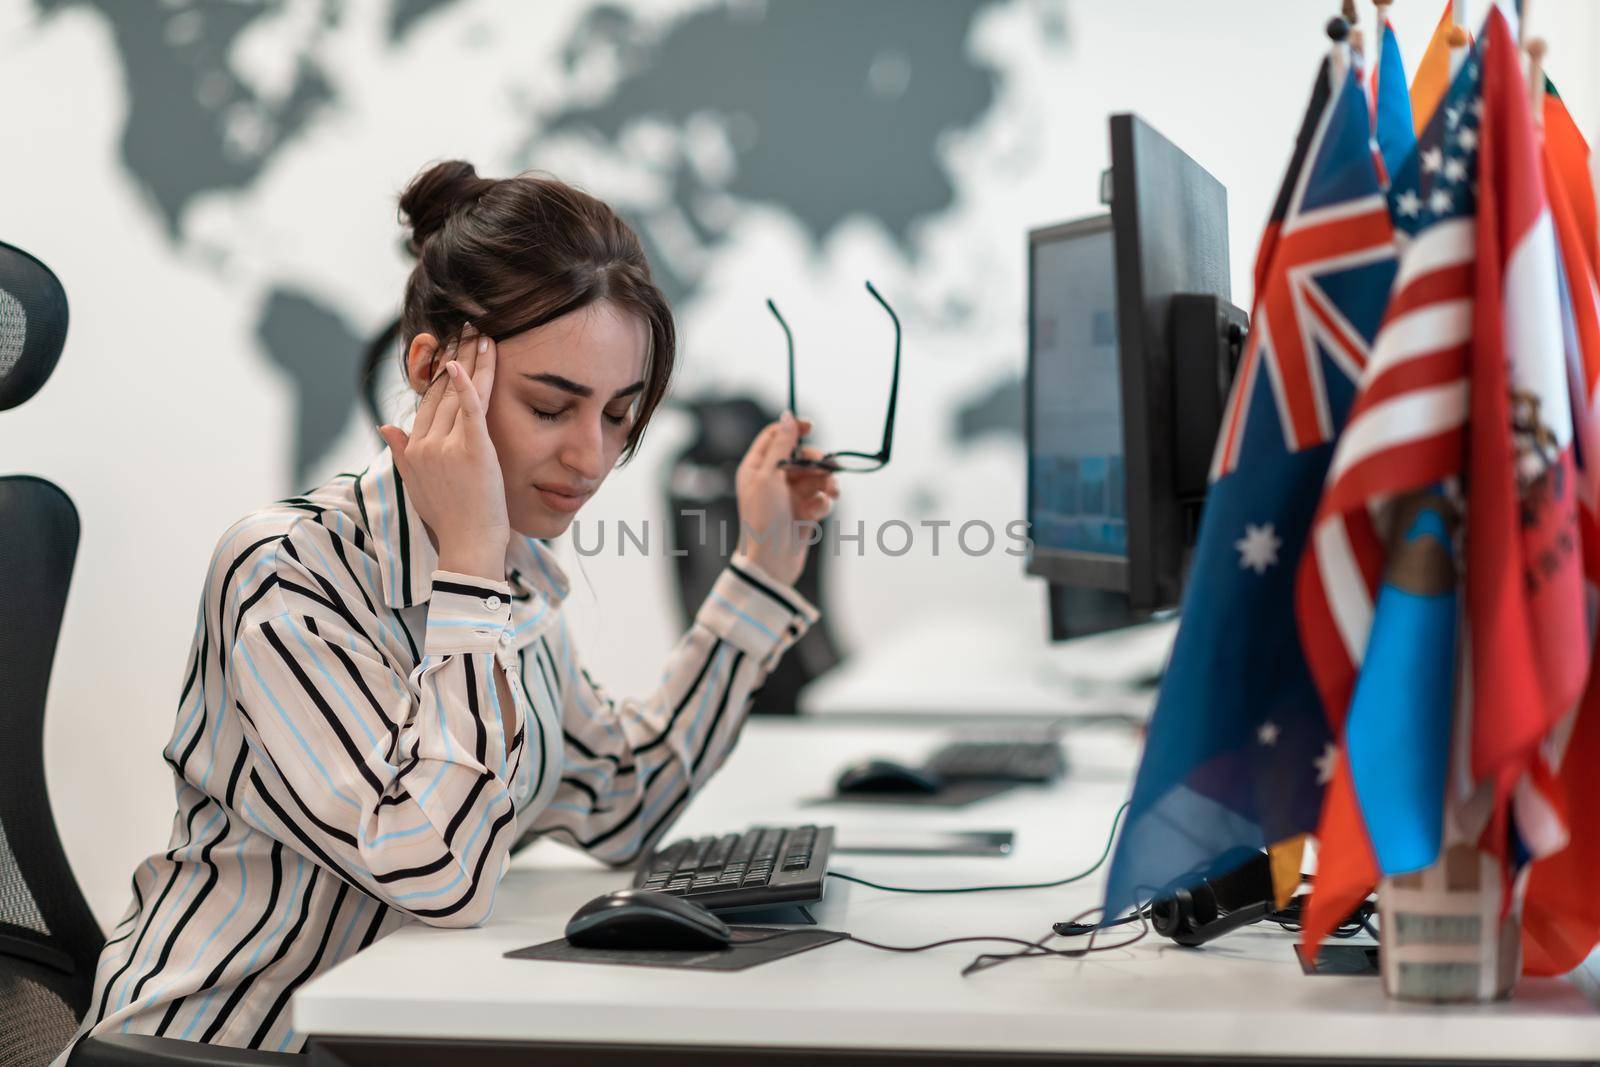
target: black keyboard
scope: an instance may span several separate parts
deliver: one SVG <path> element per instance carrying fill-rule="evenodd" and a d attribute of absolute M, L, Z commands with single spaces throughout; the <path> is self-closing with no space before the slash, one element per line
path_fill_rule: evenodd
<path fill-rule="evenodd" d="M 805 825 L 793 827 L 752 827 L 745 832 L 678 840 L 654 852 L 638 864 L 634 887 L 682 896 L 716 912 L 747 911 L 783 905 L 812 903 L 821 900 L 834 827 Z"/>
<path fill-rule="evenodd" d="M 927 761 L 924 768 L 948 782 L 977 780 L 1034 783 L 1048 783 L 1060 778 L 1065 773 L 1065 759 L 1058 741 L 956 741 L 939 748 Z"/>

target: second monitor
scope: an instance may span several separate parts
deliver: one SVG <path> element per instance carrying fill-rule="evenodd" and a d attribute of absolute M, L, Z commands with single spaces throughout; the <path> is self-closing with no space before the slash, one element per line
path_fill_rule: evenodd
<path fill-rule="evenodd" d="M 1061 638 L 1127 624 L 1178 606 L 1205 494 L 1207 471 L 1246 317 L 1231 304 L 1225 188 L 1191 158 L 1135 115 L 1111 118 L 1110 214 L 1029 232 L 1027 393 L 1028 515 L 1033 546 L 1026 569 L 1051 585 L 1052 637 Z"/>

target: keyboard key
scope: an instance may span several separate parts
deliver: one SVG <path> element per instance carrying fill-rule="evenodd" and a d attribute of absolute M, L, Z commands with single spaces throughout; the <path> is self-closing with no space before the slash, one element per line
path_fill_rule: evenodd
<path fill-rule="evenodd" d="M 708 836 L 696 840 L 693 844 L 693 848 L 688 851 L 679 866 L 680 870 L 692 871 L 698 868 L 707 854 L 716 842 L 715 838 Z"/>
<path fill-rule="evenodd" d="M 718 839 L 713 847 L 700 864 L 701 870 L 722 868 L 728 861 L 734 848 L 740 838 L 739 834 L 730 833 Z"/>
<path fill-rule="evenodd" d="M 729 855 L 726 866 L 744 868 L 753 854 L 757 841 L 757 834 L 752 831 L 741 835 L 738 842 Z"/>

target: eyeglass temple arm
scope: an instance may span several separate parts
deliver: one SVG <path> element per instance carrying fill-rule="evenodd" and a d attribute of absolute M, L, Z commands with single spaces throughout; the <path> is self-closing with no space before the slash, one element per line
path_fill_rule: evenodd
<path fill-rule="evenodd" d="M 895 349 L 890 393 L 883 434 L 881 450 L 877 457 L 886 463 L 890 456 L 897 400 L 901 345 L 901 325 L 898 316 L 872 283 L 868 279 L 865 283 L 867 290 L 889 315 L 894 325 L 895 335 Z"/>
<path fill-rule="evenodd" d="M 788 366 L 788 410 L 795 413 L 796 401 L 794 340 L 790 328 L 771 298 L 767 298 L 766 304 L 769 310 L 778 322 L 786 337 Z"/>

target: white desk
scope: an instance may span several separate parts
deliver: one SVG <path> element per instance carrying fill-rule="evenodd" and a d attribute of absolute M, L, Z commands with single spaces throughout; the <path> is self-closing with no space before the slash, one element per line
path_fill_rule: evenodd
<path fill-rule="evenodd" d="M 1078 960 L 1024 959 L 963 979 L 958 972 L 984 945 L 960 945 L 907 956 L 840 942 L 734 974 L 507 960 L 504 952 L 559 937 L 569 914 L 595 895 L 626 884 L 629 876 L 545 843 L 522 855 L 500 890 L 495 915 L 483 927 L 463 932 L 408 926 L 310 983 L 293 1000 L 294 1025 L 312 1037 L 313 1055 L 326 1064 L 623 1062 L 652 1046 L 653 1062 L 719 1064 L 756 1059 L 807 1062 L 831 1054 L 849 1062 L 1032 1062 L 1041 1056 L 1103 1062 L 1122 1057 L 1357 1057 L 1389 1062 L 1401 1059 L 1591 1059 L 1600 1054 L 1600 992 L 1568 980 L 1525 981 L 1508 1003 L 1469 1008 L 1416 1006 L 1387 1000 L 1377 978 L 1302 977 L 1291 953 L 1292 937 L 1274 927 L 1252 927 L 1196 952 L 1150 937 L 1135 947 Z M 800 805 L 798 799 L 824 794 L 840 762 L 878 752 L 914 758 L 944 736 L 928 728 L 755 721 L 729 763 L 678 824 L 685 833 L 720 831 L 763 820 L 826 821 L 843 826 L 949 826 L 1016 829 L 1017 849 L 1010 859 L 938 860 L 840 855 L 832 868 L 895 884 L 922 885 L 1044 880 L 1084 868 L 1099 854 L 1134 761 L 1134 742 L 1126 729 L 1081 729 L 1067 735 L 1074 773 L 1058 788 L 1017 791 L 955 811 Z M 915 944 L 961 934 L 995 933 L 1032 938 L 1098 902 L 1099 876 L 1083 884 L 1054 890 L 939 897 L 888 894 L 832 879 L 816 912 L 821 925 L 892 944 Z"/>
<path fill-rule="evenodd" d="M 807 686 L 799 696 L 800 711 L 825 717 L 903 720 L 929 718 L 1070 718 L 1101 714 L 1147 716 L 1154 701 L 1154 689 L 1139 686 L 1163 669 L 1177 627 L 1173 620 L 1051 645 L 1035 618 L 982 618 L 966 612 L 932 611 L 860 651 Z"/>

